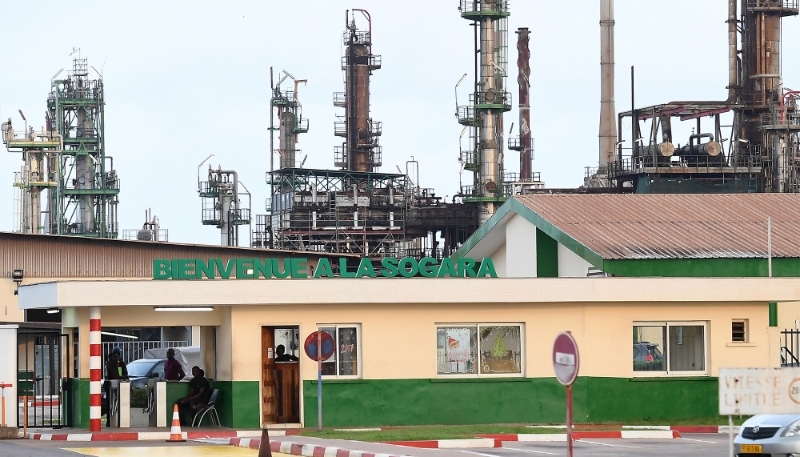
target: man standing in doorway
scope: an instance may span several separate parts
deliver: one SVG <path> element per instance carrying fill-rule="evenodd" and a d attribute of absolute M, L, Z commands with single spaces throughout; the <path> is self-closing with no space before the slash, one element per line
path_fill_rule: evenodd
<path fill-rule="evenodd" d="M 186 376 L 182 366 L 181 362 L 175 359 L 175 352 L 173 348 L 169 348 L 166 353 L 167 359 L 164 366 L 164 375 L 166 380 L 171 381 L 180 381 Z"/>

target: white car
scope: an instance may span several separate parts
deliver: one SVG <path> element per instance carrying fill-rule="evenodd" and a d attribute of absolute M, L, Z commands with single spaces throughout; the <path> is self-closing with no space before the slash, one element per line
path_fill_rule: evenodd
<path fill-rule="evenodd" d="M 737 456 L 789 456 L 800 457 L 800 415 L 756 415 L 744 422 L 735 440 L 735 452 Z"/>

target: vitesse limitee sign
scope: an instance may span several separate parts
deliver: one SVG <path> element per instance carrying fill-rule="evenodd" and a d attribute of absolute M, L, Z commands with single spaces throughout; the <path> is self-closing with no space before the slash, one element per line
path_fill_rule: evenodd
<path fill-rule="evenodd" d="M 485 258 L 479 261 L 469 258 L 462 258 L 455 260 L 446 257 L 440 261 L 434 258 L 424 258 L 418 261 L 413 257 L 399 258 L 386 258 L 381 261 L 380 267 L 375 267 L 369 258 L 362 258 L 357 268 L 348 267 L 346 258 L 338 258 L 338 277 L 334 273 L 330 258 L 320 258 L 312 272 L 306 258 L 234 258 L 223 261 L 222 259 L 157 259 L 153 261 L 153 278 L 186 280 L 193 279 L 252 279 L 291 278 L 295 279 L 308 278 L 328 278 L 339 277 L 343 278 L 412 277 L 416 276 L 429 277 L 497 277 L 491 258 Z"/>

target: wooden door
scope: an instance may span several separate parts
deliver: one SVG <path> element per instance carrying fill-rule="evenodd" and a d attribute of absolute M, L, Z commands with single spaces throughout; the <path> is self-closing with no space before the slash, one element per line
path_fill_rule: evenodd
<path fill-rule="evenodd" d="M 277 422 L 275 382 L 274 335 L 274 329 L 271 327 L 262 327 L 261 337 L 262 347 L 262 426 L 266 424 L 272 424 Z"/>
<path fill-rule="evenodd" d="M 275 372 L 277 395 L 277 410 L 276 414 L 278 423 L 300 423 L 299 398 L 300 387 L 299 372 L 299 362 L 280 362 L 275 364 Z"/>

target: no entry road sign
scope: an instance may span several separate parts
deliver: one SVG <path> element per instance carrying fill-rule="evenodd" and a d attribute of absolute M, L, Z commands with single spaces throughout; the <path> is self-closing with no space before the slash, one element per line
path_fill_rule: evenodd
<path fill-rule="evenodd" d="M 580 364 L 580 359 L 577 344 L 572 336 L 570 332 L 564 332 L 558 335 L 554 343 L 552 357 L 553 365 L 556 376 L 560 383 L 566 386 L 572 385 L 577 377 Z"/>

